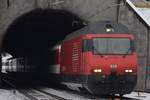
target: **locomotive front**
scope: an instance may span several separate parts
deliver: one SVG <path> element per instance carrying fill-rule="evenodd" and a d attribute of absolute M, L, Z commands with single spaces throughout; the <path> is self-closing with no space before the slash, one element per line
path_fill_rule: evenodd
<path fill-rule="evenodd" d="M 86 84 L 85 82 L 84 86 L 90 93 L 98 95 L 112 94 L 119 94 L 121 95 L 129 93 L 133 90 L 136 84 L 137 76 L 137 56 L 134 47 L 134 38 L 132 35 L 126 34 L 86 34 L 86 35 L 81 38 L 83 38 L 82 51 L 82 59 L 83 61 L 82 66 L 84 69 L 84 75 L 87 75 Z"/>
<path fill-rule="evenodd" d="M 66 84 L 74 86 L 77 86 L 85 89 L 92 94 L 97 95 L 104 95 L 111 94 L 109 95 L 119 94 L 121 95 L 130 93 L 134 88 L 136 84 L 137 78 L 137 55 L 135 51 L 134 44 L 134 36 L 130 34 L 130 33 L 127 28 L 123 25 L 115 22 L 106 21 L 102 21 L 95 24 L 91 24 L 83 28 L 68 35 L 61 44 L 60 61 L 60 79 Z M 71 85 L 73 84 L 71 83 L 75 84 L 77 85 Z"/>

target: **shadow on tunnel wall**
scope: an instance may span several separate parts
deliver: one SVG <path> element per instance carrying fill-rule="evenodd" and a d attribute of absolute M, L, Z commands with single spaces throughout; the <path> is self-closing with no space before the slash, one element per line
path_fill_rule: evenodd
<path fill-rule="evenodd" d="M 39 67 L 39 70 L 41 66 L 43 67 L 48 65 L 52 58 L 50 57 L 49 52 L 50 48 L 62 40 L 63 40 L 66 35 L 72 32 L 85 26 L 86 21 L 85 21 L 77 16 L 77 15 L 70 12 L 64 10 L 44 9 L 36 9 L 34 10 L 29 12 L 21 16 L 13 21 L 13 22 L 8 28 L 5 34 L 6 34 L 4 38 L 2 48 L 3 49 L 2 51 L 10 53 L 14 57 L 26 57 L 31 60 L 34 65 Z"/>

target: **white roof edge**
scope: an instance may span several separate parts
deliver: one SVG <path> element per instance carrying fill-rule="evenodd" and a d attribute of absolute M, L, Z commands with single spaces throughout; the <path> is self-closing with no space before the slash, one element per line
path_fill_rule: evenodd
<path fill-rule="evenodd" d="M 135 8 L 135 6 L 130 0 L 126 0 L 126 1 L 133 9 L 145 22 L 150 28 L 150 21 L 146 18 L 144 17 L 143 13 L 138 10 L 136 6 Z"/>

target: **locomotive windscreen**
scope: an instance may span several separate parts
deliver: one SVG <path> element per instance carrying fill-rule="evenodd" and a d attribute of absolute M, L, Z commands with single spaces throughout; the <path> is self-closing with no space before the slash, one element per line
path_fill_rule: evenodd
<path fill-rule="evenodd" d="M 126 38 L 94 38 L 93 41 L 93 50 L 94 54 L 130 54 L 132 52 L 131 47 L 131 43 L 130 39 Z"/>

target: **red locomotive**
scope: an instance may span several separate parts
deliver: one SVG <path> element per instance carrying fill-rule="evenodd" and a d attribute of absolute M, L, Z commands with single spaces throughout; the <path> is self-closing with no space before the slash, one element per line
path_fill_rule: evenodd
<path fill-rule="evenodd" d="M 104 95 L 108 94 L 112 95 L 115 94 L 119 94 L 121 95 L 130 93 L 134 88 L 136 84 L 137 78 L 137 55 L 135 51 L 134 44 L 134 36 L 130 34 L 129 34 L 128 30 L 124 25 L 113 22 L 105 21 L 101 22 L 97 22 L 99 23 L 89 25 L 84 28 L 77 31 L 68 35 L 61 44 L 54 47 L 51 52 L 55 55 L 55 63 L 51 64 L 49 71 L 55 76 L 64 84 L 76 86 L 78 88 L 83 88 L 87 90 L 89 92 L 95 95 Z"/>

